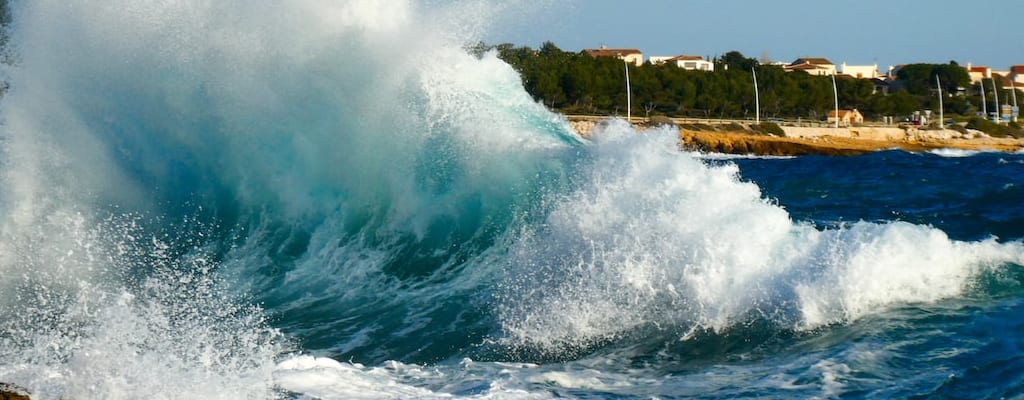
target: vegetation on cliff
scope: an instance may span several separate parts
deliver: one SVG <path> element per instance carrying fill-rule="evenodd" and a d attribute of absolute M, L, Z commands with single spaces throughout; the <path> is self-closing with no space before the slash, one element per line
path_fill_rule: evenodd
<path fill-rule="evenodd" d="M 14 61 L 14 55 L 13 51 L 9 45 L 10 35 L 10 25 L 12 20 L 11 11 L 9 5 L 8 0 L 0 0 L 0 64 L 12 65 Z M 0 97 L 3 97 L 9 87 L 8 81 L 0 81 Z"/>
<path fill-rule="evenodd" d="M 835 107 L 831 77 L 788 72 L 779 66 L 765 65 L 734 50 L 714 59 L 717 64 L 715 72 L 691 71 L 667 65 L 628 66 L 632 89 L 634 115 L 709 118 L 752 118 L 756 108 L 751 67 L 757 70 L 762 118 L 824 120 Z M 611 58 L 594 58 L 583 52 L 568 52 L 547 41 L 538 50 L 506 44 L 491 46 L 481 43 L 470 49 L 480 54 L 492 49 L 521 74 L 525 89 L 538 101 L 552 109 L 568 114 L 625 115 L 624 62 Z M 938 110 L 938 100 L 934 90 L 937 76 L 946 95 L 943 104 L 946 116 L 965 121 L 982 109 L 977 86 L 972 87 L 966 70 L 952 61 L 947 64 L 908 64 L 899 70 L 887 93 L 868 79 L 837 79 L 840 108 L 857 109 L 869 120 L 889 116 L 900 119 L 920 110 Z M 999 92 L 999 98 L 1008 99 L 1012 95 L 1006 90 Z"/>

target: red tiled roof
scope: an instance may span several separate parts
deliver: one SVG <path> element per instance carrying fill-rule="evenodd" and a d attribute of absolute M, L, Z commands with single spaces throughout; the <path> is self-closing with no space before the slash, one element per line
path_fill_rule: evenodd
<path fill-rule="evenodd" d="M 674 57 L 666 61 L 698 61 L 703 60 L 703 57 L 701 56 L 682 55 L 680 56 Z"/>
<path fill-rule="evenodd" d="M 587 54 L 593 57 L 616 57 L 625 56 L 633 54 L 642 54 L 641 50 L 635 49 L 617 49 L 603 48 L 601 49 L 583 49 Z"/>
<path fill-rule="evenodd" d="M 1011 66 L 1011 73 L 1020 74 L 1024 74 L 1024 65 L 1013 65 L 1015 66 Z"/>
<path fill-rule="evenodd" d="M 835 65 L 832 62 L 824 58 L 799 58 L 789 65 L 809 64 L 820 65 Z"/>
<path fill-rule="evenodd" d="M 785 66 L 786 69 L 797 70 L 810 70 L 819 69 L 819 65 L 809 64 L 799 64 L 797 65 L 793 65 Z"/>

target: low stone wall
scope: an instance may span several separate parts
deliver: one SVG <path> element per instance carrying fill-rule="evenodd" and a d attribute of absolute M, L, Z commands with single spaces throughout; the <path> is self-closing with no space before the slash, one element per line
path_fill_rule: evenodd
<path fill-rule="evenodd" d="M 932 147 L 943 145 L 954 147 L 974 146 L 979 144 L 962 143 L 976 139 L 983 140 L 987 143 L 996 140 L 982 132 L 970 129 L 965 133 L 952 129 L 933 130 L 921 129 L 911 126 L 890 127 L 872 126 L 846 127 L 838 128 L 814 126 L 792 126 L 780 125 L 787 139 L 808 140 L 808 145 L 823 141 L 827 142 L 832 138 L 911 144 L 920 143 Z M 611 120 L 611 117 L 588 116 L 567 116 L 571 127 L 582 136 L 588 137 L 598 125 L 604 124 Z M 711 124 L 714 130 L 706 132 L 711 135 L 729 133 L 745 134 L 750 133 L 748 125 L 739 124 L 748 130 L 736 132 L 730 131 L 719 131 L 718 129 L 730 129 L 725 124 Z M 1017 140 L 1007 140 L 1005 145 L 996 145 L 997 148 L 1020 146 Z M 641 130 L 648 121 L 639 121 L 634 117 L 634 125 Z M 673 119 L 677 123 L 683 120 Z M 759 149 L 752 149 L 755 153 Z M 776 154 L 772 151 L 767 154 Z M 782 146 L 774 144 L 770 146 Z"/>
<path fill-rule="evenodd" d="M 861 139 L 884 141 L 925 141 L 984 138 L 988 136 L 979 131 L 969 131 L 965 135 L 953 129 L 933 130 L 923 130 L 912 127 L 852 127 L 836 128 L 781 126 L 787 137 L 810 139 L 820 138 L 826 136 Z"/>
<path fill-rule="evenodd" d="M 781 126 L 787 137 L 811 139 L 827 136 L 876 140 L 891 141 L 906 140 L 914 135 L 903 128 L 879 127 L 860 127 L 838 128 L 804 127 Z"/>

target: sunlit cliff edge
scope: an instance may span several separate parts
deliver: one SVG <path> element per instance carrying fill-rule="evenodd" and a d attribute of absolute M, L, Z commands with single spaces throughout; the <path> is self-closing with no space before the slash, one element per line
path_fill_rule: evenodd
<path fill-rule="evenodd" d="M 1014 152 L 1024 149 L 1024 139 L 991 137 L 979 131 L 946 129 L 921 129 L 913 126 L 893 127 L 816 127 L 780 126 L 785 136 L 758 132 L 752 126 L 739 123 L 717 124 L 696 123 L 640 122 L 635 117 L 633 123 L 641 130 L 661 125 L 670 125 L 678 127 L 682 148 L 717 153 L 789 156 L 816 154 L 837 156 L 856 155 L 875 151 L 893 149 L 915 152 L 944 149 Z M 601 118 L 591 117 L 569 116 L 570 123 L 580 135 L 589 136 L 605 121 Z"/>

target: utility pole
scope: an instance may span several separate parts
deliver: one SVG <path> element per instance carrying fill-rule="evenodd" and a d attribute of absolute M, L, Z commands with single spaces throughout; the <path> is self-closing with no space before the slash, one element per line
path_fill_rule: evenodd
<path fill-rule="evenodd" d="M 936 75 L 936 80 L 938 96 L 939 104 L 939 125 L 940 129 L 945 129 L 944 115 L 943 108 L 943 101 L 942 96 L 941 83 L 938 75 Z"/>
<path fill-rule="evenodd" d="M 1013 101 L 1013 108 L 1012 112 L 1011 117 L 1014 122 L 1017 122 L 1018 114 L 1019 114 L 1019 110 L 1017 102 L 1016 91 L 1013 80 L 1010 80 L 1010 84 Z"/>
<path fill-rule="evenodd" d="M 628 68 L 628 64 L 625 58 L 620 55 L 624 64 L 625 75 L 626 85 L 627 109 L 627 122 L 631 122 L 631 95 L 629 73 Z"/>
<path fill-rule="evenodd" d="M 988 120 L 987 105 L 987 104 L 983 82 L 983 78 L 979 82 L 980 89 L 982 100 L 983 115 L 983 119 Z"/>
<path fill-rule="evenodd" d="M 838 95 L 835 77 L 835 74 L 832 74 L 832 82 L 834 91 L 835 107 L 835 123 L 834 127 L 838 129 L 839 127 L 839 110 Z"/>
<path fill-rule="evenodd" d="M 753 67 L 751 68 L 753 79 L 755 99 L 755 123 L 760 126 L 759 111 L 759 97 L 757 80 L 755 68 Z"/>
<path fill-rule="evenodd" d="M 995 100 L 994 104 L 996 109 L 996 118 L 995 123 L 1001 123 L 1001 112 L 999 103 L 998 98 L 998 88 L 996 87 L 995 78 L 992 78 L 992 84 L 994 92 Z"/>

